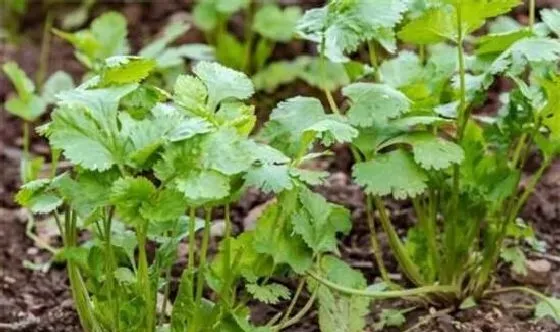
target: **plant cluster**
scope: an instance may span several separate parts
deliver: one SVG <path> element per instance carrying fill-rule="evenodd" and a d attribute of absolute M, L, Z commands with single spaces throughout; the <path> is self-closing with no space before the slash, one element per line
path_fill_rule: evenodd
<path fill-rule="evenodd" d="M 251 79 L 245 74 L 213 61 L 197 61 L 186 75 L 182 59 L 209 60 L 200 54 L 212 54 L 205 45 L 169 46 L 189 28 L 178 22 L 167 27 L 161 37 L 132 57 L 126 39 L 126 20 L 112 12 L 95 19 L 90 28 L 75 33 L 55 32 L 76 46 L 76 56 L 90 72 L 80 86 L 60 92 L 50 122 L 37 129 L 73 166 L 70 171 L 25 183 L 15 199 L 35 213 L 52 214 L 65 244 L 57 255 L 66 260 L 72 293 L 85 331 L 278 331 L 295 325 L 316 303 L 321 331 L 364 331 L 371 301 L 390 298 L 405 298 L 415 302 L 469 306 L 494 293 L 517 290 L 530 292 L 541 300 L 535 309 L 538 317 L 549 315 L 560 321 L 560 301 L 523 287 L 493 289 L 493 274 L 500 256 L 523 274 L 523 245 L 542 247 L 518 214 L 544 172 L 560 152 L 560 76 L 560 11 L 542 10 L 540 24 L 535 22 L 534 3 L 527 28 L 503 17 L 489 24 L 490 33 L 474 37 L 487 20 L 507 13 L 520 3 L 516 0 L 360 1 L 336 0 L 301 15 L 299 9 L 266 4 L 257 8 L 248 1 L 201 0 L 193 12 L 196 24 L 206 32 L 219 62 L 250 73 L 265 68 Z M 305 163 L 322 156 L 336 143 L 347 143 L 354 157 L 353 180 L 364 188 L 366 217 L 371 234 L 372 253 L 383 282 L 368 286 L 364 276 L 339 257 L 337 238 L 353 228 L 349 211 L 312 191 L 329 173 L 305 169 Z M 257 86 L 270 89 L 300 77 L 324 91 L 328 109 L 316 97 L 296 96 L 278 103 L 261 131 L 252 136 L 257 120 L 250 99 Z M 256 229 L 233 235 L 230 208 L 249 186 L 276 195 L 256 222 Z M 275 41 L 288 41 L 295 30 L 300 37 L 317 44 L 319 57 L 306 57 L 264 65 Z M 13 64 L 5 67 L 19 93 L 9 104 L 13 113 L 38 114 L 33 107 L 41 98 Z M 387 197 L 412 201 L 417 224 L 401 239 L 384 204 Z M 290 299 L 288 309 L 258 328 L 250 322 L 248 302 L 252 300 L 273 304 Z M 416 288 L 407 288 L 390 279 L 377 238 L 378 223 L 387 235 L 392 253 L 405 277 Z M 477 114 L 496 78 L 510 79 L 515 87 L 501 95 L 502 106 L 497 114 Z M 188 258 L 173 305 L 168 303 L 172 271 L 180 242 L 188 240 Z M 208 254 L 213 211 L 224 215 L 225 231 L 216 254 L 210 260 Z M 226 31 L 228 18 L 240 9 L 246 9 L 247 31 L 243 44 Z M 522 171 L 536 149 L 542 160 L 537 171 L 520 187 Z M 376 327 L 402 325 L 404 311 L 384 311 Z M 299 282 L 294 292 L 276 280 L 280 276 L 292 276 Z M 345 102 L 339 105 L 331 93 L 341 86 Z M 81 231 L 88 230 L 94 238 L 81 244 L 78 239 Z M 368 54 L 368 65 L 357 61 L 361 52 Z M 417 51 L 399 48 L 399 43 L 413 45 Z M 303 307 L 296 306 L 308 294 Z"/>

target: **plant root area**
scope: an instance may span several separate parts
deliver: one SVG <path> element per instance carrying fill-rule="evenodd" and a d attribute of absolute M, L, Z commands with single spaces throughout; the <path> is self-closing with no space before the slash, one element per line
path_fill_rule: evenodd
<path fill-rule="evenodd" d="M 63 263 L 52 263 L 47 269 L 44 263 L 50 261 L 52 255 L 39 244 L 26 235 L 27 213 L 12 201 L 19 185 L 19 160 L 22 154 L 21 123 L 0 107 L 0 331 L 67 332 L 82 332 L 73 304 Z M 382 331 L 437 332 L 560 332 L 560 328 L 550 319 L 534 321 L 531 306 L 536 300 L 525 294 L 507 293 L 487 300 L 470 309 L 420 307 L 406 313 L 406 325 L 398 328 L 386 328 Z M 534 227 L 539 239 L 546 242 L 546 254 L 527 253 L 527 259 L 538 270 L 523 277 L 512 275 L 509 266 L 503 264 L 495 276 L 495 287 L 523 285 L 560 297 L 560 161 L 556 161 L 548 171 L 523 211 L 522 218 Z M 359 187 L 351 181 L 350 171 L 353 161 L 346 146 L 337 146 L 334 155 L 316 162 L 312 167 L 329 171 L 330 175 L 325 184 L 315 189 L 331 201 L 342 204 L 351 210 L 354 224 L 351 234 L 340 239 L 340 251 L 344 259 L 365 275 L 370 283 L 375 282 L 378 275 L 370 249 L 368 226 L 365 220 L 364 197 Z M 143 3 L 107 4 L 100 1 L 89 16 L 93 17 L 109 9 L 118 10 L 128 17 L 133 47 L 138 48 L 147 37 L 156 34 L 171 16 L 186 14 L 189 9 L 182 1 L 168 0 Z M 0 64 L 13 59 L 29 74 L 36 72 L 44 14 L 38 5 L 24 19 L 26 38 L 17 46 L 0 44 Z M 250 190 L 232 210 L 236 234 L 254 226 L 255 220 L 271 197 Z M 74 58 L 72 48 L 54 36 L 52 43 L 48 71 L 65 70 L 78 79 L 83 73 L 81 66 Z M 278 100 L 298 94 L 307 95 L 321 95 L 300 83 L 279 89 L 274 95 L 257 95 L 254 100 L 259 115 L 266 114 Z M 392 201 L 388 203 L 393 221 L 403 237 L 416 220 L 409 202 Z M 372 302 L 367 331 L 374 331 L 373 327 L 383 309 L 394 308 L 405 309 L 416 305 L 402 300 Z M 250 302 L 254 322 L 263 323 L 280 311 L 285 310 L 289 303 L 283 302 L 273 306 Z M 45 220 L 38 219 L 33 230 L 39 240 L 55 247 L 61 244 L 56 229 Z M 404 284 L 395 259 L 390 255 L 386 237 L 382 232 L 379 236 L 387 266 L 395 280 Z M 297 332 L 319 332 L 316 311 L 311 311 L 300 323 L 286 330 Z M 211 253 L 215 251 L 223 230 L 220 211 L 214 211 Z M 275 51 L 275 58 L 293 57 L 310 47 L 294 41 L 293 45 Z M 175 295 L 178 278 L 186 262 L 186 251 L 180 251 L 178 262 L 173 271 L 174 278 L 171 299 Z M 31 152 L 48 158 L 49 152 L 45 141 L 34 135 Z M 0 106 L 13 88 L 4 76 L 0 76 Z M 178 42 L 183 43 L 203 41 L 203 35 L 192 29 Z M 539 160 L 535 156 L 533 164 L 526 169 L 527 176 L 538 167 Z M 292 279 L 277 280 L 295 290 L 296 284 Z M 300 1 L 307 7 L 313 7 L 322 1 Z M 303 305 L 308 297 L 303 295 L 299 305 Z M 240 29 L 239 24 L 232 29 Z"/>

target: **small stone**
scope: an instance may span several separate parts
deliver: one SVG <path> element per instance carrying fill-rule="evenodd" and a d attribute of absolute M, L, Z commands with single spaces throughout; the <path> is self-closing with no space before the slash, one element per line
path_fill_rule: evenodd
<path fill-rule="evenodd" d="M 27 254 L 31 256 L 34 256 L 38 254 L 39 253 L 39 249 L 35 247 L 31 247 L 27 249 Z"/>
<path fill-rule="evenodd" d="M 210 235 L 213 237 L 223 237 L 225 233 L 226 228 L 226 224 L 224 220 L 214 220 L 211 225 L 210 231 Z"/>
<path fill-rule="evenodd" d="M 516 273 L 512 273 L 512 278 L 519 282 L 536 285 L 547 285 L 550 280 L 550 273 L 552 268 L 552 264 L 547 260 L 543 259 L 537 260 L 526 260 L 527 275 L 521 275 Z"/>

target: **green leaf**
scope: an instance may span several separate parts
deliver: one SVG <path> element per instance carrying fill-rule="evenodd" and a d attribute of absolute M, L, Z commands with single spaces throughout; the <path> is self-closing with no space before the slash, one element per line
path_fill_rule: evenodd
<path fill-rule="evenodd" d="M 482 55 L 495 53 L 499 53 L 507 49 L 517 41 L 523 38 L 533 36 L 532 31 L 528 28 L 524 29 L 502 33 L 485 35 L 477 40 L 477 45 L 476 52 L 478 55 Z"/>
<path fill-rule="evenodd" d="M 348 111 L 348 117 L 351 124 L 362 127 L 368 127 L 377 121 L 383 121 L 397 117 L 402 114 L 408 112 L 410 108 L 411 102 L 405 95 L 387 85 L 370 83 L 355 83 L 348 86 L 343 89 L 343 94 L 351 100 L 351 105 Z"/>
<path fill-rule="evenodd" d="M 135 89 L 137 85 L 126 85 L 118 87 L 92 90 L 82 90 L 78 89 L 61 92 L 59 96 L 62 106 L 54 111 L 52 115 L 52 121 L 49 126 L 47 133 L 52 147 L 62 150 L 65 156 L 75 164 L 91 170 L 108 170 L 112 165 L 122 163 L 124 157 L 124 147 L 118 137 L 117 111 L 118 103 L 121 98 Z"/>
<path fill-rule="evenodd" d="M 74 83 L 72 77 L 67 73 L 63 71 L 57 71 L 50 76 L 45 83 L 42 88 L 42 96 L 46 103 L 52 103 L 56 101 L 56 95 L 60 92 L 70 90 L 74 88 Z"/>
<path fill-rule="evenodd" d="M 187 203 L 184 198 L 183 194 L 173 189 L 164 189 L 157 192 L 157 194 L 149 201 L 141 206 L 140 213 L 144 219 L 161 222 L 171 220 L 175 220 L 185 214 Z"/>
<path fill-rule="evenodd" d="M 305 65 L 297 59 L 293 61 L 279 61 L 268 64 L 265 68 L 257 72 L 252 78 L 253 83 L 257 91 L 263 90 L 269 93 L 274 92 L 278 87 L 292 82 L 296 80 L 304 69 Z"/>
<path fill-rule="evenodd" d="M 379 69 L 382 81 L 393 88 L 400 88 L 411 84 L 419 80 L 422 75 L 422 70 L 421 61 L 415 53 L 410 51 L 405 50 L 400 52 L 396 58 L 385 61 L 382 63 Z"/>
<path fill-rule="evenodd" d="M 291 39 L 295 31 L 296 24 L 301 16 L 301 9 L 296 6 L 292 6 L 282 9 L 275 5 L 269 4 L 264 4 L 256 13 L 253 19 L 253 29 L 264 37 L 275 41 L 286 42 Z"/>
<path fill-rule="evenodd" d="M 515 273 L 523 275 L 527 275 L 526 261 L 526 257 L 520 247 L 516 246 L 510 246 L 512 247 L 502 248 L 500 256 L 504 261 L 512 264 L 512 269 Z"/>
<path fill-rule="evenodd" d="M 214 5 L 213 1 L 209 0 L 198 1 L 193 10 L 193 16 L 194 24 L 200 29 L 204 31 L 209 31 L 213 30 L 216 26 L 219 18 L 219 14 Z"/>
<path fill-rule="evenodd" d="M 34 121 L 47 111 L 45 99 L 35 95 L 30 95 L 27 99 L 23 99 L 19 97 L 13 97 L 8 99 L 4 106 L 8 112 L 21 118 L 27 121 Z"/>
<path fill-rule="evenodd" d="M 299 73 L 299 77 L 309 85 L 330 91 L 334 91 L 341 87 L 346 85 L 351 82 L 350 78 L 343 64 L 328 61 L 324 61 L 319 58 L 314 58 L 300 57 L 296 60 L 301 62 L 304 67 Z"/>
<path fill-rule="evenodd" d="M 247 291 L 256 299 L 264 303 L 269 304 L 278 304 L 281 300 L 285 300 L 290 299 L 290 290 L 286 287 L 280 284 L 274 283 L 262 285 L 256 284 L 247 284 L 246 287 Z"/>
<path fill-rule="evenodd" d="M 254 89 L 251 80 L 243 73 L 225 67 L 213 62 L 200 62 L 194 67 L 193 71 L 204 83 L 208 91 L 208 104 L 210 109 L 214 109 L 221 102 L 226 99 L 232 98 L 240 100 L 246 99 L 253 95 Z"/>
<path fill-rule="evenodd" d="M 322 185 L 327 177 L 328 177 L 330 173 L 323 171 L 317 171 L 305 169 L 295 168 L 290 169 L 290 174 L 295 177 L 301 181 L 311 186 Z"/>
<path fill-rule="evenodd" d="M 278 229 L 278 224 L 290 214 L 294 204 L 293 199 L 295 198 L 292 192 L 286 196 L 280 197 L 278 202 L 269 205 L 258 220 L 255 232 L 255 250 L 260 253 L 270 255 L 276 264 L 285 263 L 289 264 L 293 271 L 299 274 L 303 274 L 312 265 L 312 252 L 301 238 L 292 234 L 288 228 L 284 228 Z"/>
<path fill-rule="evenodd" d="M 150 43 L 145 46 L 139 51 L 138 55 L 141 57 L 154 59 L 158 55 L 163 52 L 168 45 L 184 34 L 189 30 L 190 26 L 183 22 L 171 22 L 164 27 L 162 35 Z"/>
<path fill-rule="evenodd" d="M 252 186 L 260 189 L 265 193 L 278 193 L 287 190 L 291 190 L 293 187 L 293 183 L 289 171 L 289 166 L 285 165 L 281 165 L 267 164 L 268 165 L 256 166 L 247 171 L 244 177 L 246 186 Z"/>
<path fill-rule="evenodd" d="M 449 167 L 453 164 L 460 164 L 464 158 L 464 152 L 460 146 L 443 138 L 427 133 L 413 133 L 391 139 L 383 144 L 384 147 L 394 144 L 401 143 L 411 144 L 413 150 L 414 160 L 423 168 L 427 170 L 433 169 L 438 170 L 444 169 Z"/>
<path fill-rule="evenodd" d="M 554 32 L 556 35 L 560 37 L 560 10 L 556 9 L 551 9 L 545 8 L 540 11 L 540 15 L 542 20 L 547 26 L 550 30 Z"/>
<path fill-rule="evenodd" d="M 459 309 L 464 310 L 472 308 L 477 306 L 477 303 L 473 296 L 470 296 L 463 300 L 459 307 Z"/>
<path fill-rule="evenodd" d="M 19 204 L 30 209 L 34 213 L 49 213 L 59 207 L 63 202 L 62 198 L 61 198 L 50 190 L 51 181 L 47 179 L 39 179 L 27 183 L 21 186 L 20 190 L 15 197 L 15 201 Z"/>
<path fill-rule="evenodd" d="M 394 309 L 382 309 L 382 310 L 379 316 L 379 321 L 374 324 L 374 329 L 378 331 L 382 331 L 385 327 L 400 327 L 406 323 L 406 318 L 404 315 L 402 310 Z"/>
<path fill-rule="evenodd" d="M 560 324 L 560 299 L 552 297 L 548 297 L 546 302 L 543 300 L 539 302 L 535 308 L 535 317 L 539 319 L 549 316 L 553 318 L 556 323 Z"/>
<path fill-rule="evenodd" d="M 201 205 L 207 202 L 218 200 L 228 196 L 230 190 L 230 186 L 228 177 L 218 172 L 210 170 L 203 170 L 201 171 L 193 171 L 184 176 L 180 176 L 176 181 L 176 188 L 183 193 L 191 205 L 195 204 L 199 204 Z"/>
<path fill-rule="evenodd" d="M 501 73 L 513 67 L 513 72 L 517 73 L 524 70 L 524 67 L 528 64 L 532 64 L 557 61 L 560 56 L 560 41 L 548 38 L 534 37 L 522 39 L 514 43 L 509 49 L 504 52 L 494 61 L 489 70 L 490 74 L 496 74 Z"/>
<path fill-rule="evenodd" d="M 205 85 L 199 78 L 189 75 L 180 75 L 177 79 L 174 86 L 174 92 L 173 99 L 177 102 L 186 110 L 194 113 L 200 110 L 204 110 L 207 97 L 207 90 Z"/>
<path fill-rule="evenodd" d="M 360 332 L 364 331 L 365 325 L 365 320 L 364 316 L 369 312 L 369 308 L 370 299 L 358 296 L 348 296 L 339 294 L 323 285 L 319 285 L 318 295 L 319 307 L 319 324 L 322 332 L 337 332 L 341 331 L 350 332 Z M 331 256 L 325 256 L 321 261 L 320 267 L 327 279 L 335 283 L 348 287 L 359 289 L 366 289 L 366 280 L 360 273 L 354 270 L 341 260 Z"/>
<path fill-rule="evenodd" d="M 117 180 L 112 187 L 110 193 L 110 200 L 117 208 L 118 213 L 127 223 L 136 224 L 143 219 L 141 209 L 144 204 L 149 203 L 156 192 L 154 185 L 146 178 L 142 177 L 127 177 Z"/>
<path fill-rule="evenodd" d="M 35 86 L 33 82 L 19 66 L 16 62 L 8 62 L 3 65 L 2 68 L 5 73 L 8 77 L 14 86 L 19 96 L 23 100 L 28 100 L 35 91 Z"/>
<path fill-rule="evenodd" d="M 391 194 L 398 199 L 403 199 L 409 197 L 413 197 L 422 193 L 427 187 L 426 183 L 428 179 L 426 172 L 416 164 L 408 153 L 399 149 L 378 156 L 373 160 L 356 164 L 353 169 L 353 176 L 358 184 L 365 187 L 365 192 L 381 196 Z"/>
<path fill-rule="evenodd" d="M 103 86 L 133 83 L 139 82 L 147 77 L 155 67 L 155 62 L 152 60 L 139 57 L 127 56 L 113 56 L 105 60 L 105 65 L 101 73 L 101 78 L 100 85 Z"/>
<path fill-rule="evenodd" d="M 191 138 L 199 134 L 209 133 L 212 129 L 211 124 L 205 120 L 201 118 L 194 117 L 192 118 L 182 119 L 177 125 L 174 129 L 167 134 L 167 138 L 172 142 L 177 142 Z"/>
<path fill-rule="evenodd" d="M 345 234 L 349 232 L 351 228 L 350 214 L 346 209 L 329 203 L 320 195 L 302 187 L 299 191 L 299 200 L 302 206 L 290 217 L 294 232 L 300 235 L 306 243 L 316 254 L 327 252 L 337 252 L 337 243 L 336 234 L 341 233 Z"/>
<path fill-rule="evenodd" d="M 205 44 L 192 43 L 175 47 L 168 48 L 161 52 L 155 59 L 157 68 L 161 70 L 175 67 L 183 65 L 185 59 L 201 61 L 211 61 L 215 60 L 215 51 L 213 47 Z"/>
<path fill-rule="evenodd" d="M 248 169 L 253 163 L 256 160 L 251 152 L 252 144 L 246 139 L 242 137 L 232 128 L 221 128 L 216 132 L 206 135 L 202 144 L 203 156 L 202 160 L 204 168 L 212 169 L 227 175 L 232 175 L 240 173 Z"/>

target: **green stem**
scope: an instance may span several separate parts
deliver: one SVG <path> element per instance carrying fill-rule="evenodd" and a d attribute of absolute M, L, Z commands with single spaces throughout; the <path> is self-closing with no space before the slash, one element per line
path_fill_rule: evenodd
<path fill-rule="evenodd" d="M 253 23 L 253 18 L 252 3 L 248 3 L 250 4 L 246 7 L 245 16 L 245 57 L 243 65 L 243 70 L 246 74 L 250 73 L 252 69 L 251 66 L 254 36 L 255 36 L 254 31 L 252 27 Z"/>
<path fill-rule="evenodd" d="M 318 291 L 319 287 L 316 287 L 311 296 L 306 303 L 292 318 L 285 322 L 271 328 L 274 331 L 278 331 L 289 327 L 299 322 L 307 313 L 311 308 L 316 298 Z"/>
<path fill-rule="evenodd" d="M 235 292 L 231 292 L 231 284 L 233 283 L 232 276 L 232 271 L 233 267 L 231 264 L 231 228 L 232 230 L 230 211 L 230 205 L 226 204 L 224 208 L 225 229 L 224 240 L 224 247 L 223 251 L 224 257 L 223 264 L 222 268 L 224 272 L 224 281 L 221 292 L 222 298 L 225 301 L 229 308 L 235 302 L 235 298 L 233 298 Z"/>
<path fill-rule="evenodd" d="M 458 294 L 460 290 L 454 286 L 432 285 L 411 289 L 387 291 L 371 291 L 351 288 L 336 284 L 308 270 L 307 274 L 320 283 L 345 295 L 352 295 L 368 297 L 378 299 L 387 299 L 394 298 L 413 297 L 433 293 L 447 293 Z"/>
<path fill-rule="evenodd" d="M 296 291 L 283 318 L 280 323 L 281 326 L 286 323 L 289 319 L 292 312 L 302 292 L 303 288 L 305 284 L 305 278 L 301 278 L 296 289 Z"/>
<path fill-rule="evenodd" d="M 535 22 L 535 6 L 536 8 L 535 0 L 529 0 L 529 25 L 531 29 L 532 30 L 533 30 Z"/>
<path fill-rule="evenodd" d="M 534 296 L 539 299 L 545 302 L 555 314 L 558 317 L 560 317 L 560 312 L 554 303 L 550 299 L 550 298 L 543 294 L 537 291 L 527 287 L 517 286 L 512 287 L 507 287 L 496 290 L 493 290 L 484 292 L 484 296 L 501 294 L 504 293 L 519 291 L 520 292 L 524 292 Z"/>
<path fill-rule="evenodd" d="M 427 211 L 418 198 L 416 197 L 412 199 L 413 205 L 419 224 L 421 228 L 425 234 L 428 244 L 428 254 L 429 276 L 429 281 L 431 282 L 435 280 L 435 277 L 437 268 L 436 259 L 437 251 L 436 236 L 435 231 L 432 227 L 430 212 L 431 211 Z"/>
<path fill-rule="evenodd" d="M 160 312 L 159 319 L 160 324 L 163 324 L 166 313 L 167 307 L 167 303 L 169 298 L 170 290 L 172 266 L 171 265 L 166 268 L 165 274 L 165 283 L 163 300 L 161 306 Z M 176 241 L 175 238 L 177 237 L 178 229 L 178 223 L 179 219 L 176 219 L 174 222 L 173 228 L 169 235 L 171 236 L 171 241 Z M 173 255 L 176 256 L 176 249 Z"/>
<path fill-rule="evenodd" d="M 105 237 L 104 235 L 105 248 L 107 259 L 106 269 L 108 286 L 112 293 L 112 305 L 114 305 L 112 312 L 113 316 L 113 321 L 116 331 L 120 331 L 119 324 L 120 311 L 119 294 L 119 289 L 116 282 L 115 273 L 117 266 L 111 242 L 111 232 L 112 224 L 113 208 L 105 211 L 104 225 L 104 229 Z"/>
<path fill-rule="evenodd" d="M 419 272 L 417 265 L 412 260 L 408 254 L 396 231 L 392 225 L 382 200 L 377 196 L 373 196 L 373 200 L 376 207 L 378 209 L 382 226 L 389 239 L 389 244 L 399 264 L 403 271 L 411 281 L 417 285 L 423 285 L 424 283 L 423 279 Z"/>
<path fill-rule="evenodd" d="M 320 49 L 320 66 L 321 76 L 323 83 L 326 81 L 326 62 L 327 60 L 325 55 L 325 51 L 326 43 L 325 35 L 324 33 L 321 40 Z M 341 114 L 337 106 L 331 93 L 325 85 L 321 83 L 321 87 L 325 94 L 330 108 L 332 112 L 336 114 Z"/>
<path fill-rule="evenodd" d="M 190 222 L 189 226 L 188 255 L 188 263 L 187 267 L 190 285 L 194 285 L 195 253 L 195 245 L 196 239 L 195 235 L 196 225 L 195 226 L 196 208 L 191 206 L 189 216 L 189 222 Z"/>
<path fill-rule="evenodd" d="M 377 237 L 377 233 L 374 219 L 373 214 L 373 209 L 372 198 L 370 194 L 366 194 L 366 217 L 370 234 L 370 240 L 373 253 L 383 281 L 388 284 L 392 283 L 390 279 L 385 265 L 383 259 L 380 245 Z"/>
<path fill-rule="evenodd" d="M 137 230 L 138 252 L 139 250 L 138 263 L 138 280 L 139 288 L 145 293 L 143 294 L 146 311 L 145 313 L 146 317 L 146 331 L 153 331 L 155 327 L 154 312 L 152 312 L 154 307 L 154 299 L 152 296 L 152 289 L 149 278 L 149 269 L 146 250 L 146 238 L 147 224 L 145 225 L 141 225 Z"/>
<path fill-rule="evenodd" d="M 48 64 L 50 51 L 51 41 L 51 31 L 53 23 L 53 16 L 51 12 L 52 11 L 48 11 L 46 17 L 44 26 L 39 59 L 39 67 L 36 74 L 36 86 L 41 87 L 45 79 L 48 68 Z"/>
<path fill-rule="evenodd" d="M 378 61 L 378 57 L 377 57 L 375 41 L 373 40 L 368 40 L 367 45 L 368 43 L 368 50 L 370 62 L 370 64 L 373 68 L 374 69 L 375 81 L 379 82 L 380 81 L 380 77 Z"/>
<path fill-rule="evenodd" d="M 24 156 L 26 162 L 29 161 L 30 147 L 30 123 L 26 120 L 23 125 L 23 158 Z"/>
<path fill-rule="evenodd" d="M 204 286 L 204 278 L 206 271 L 206 263 L 210 234 L 210 223 L 212 208 L 206 208 L 205 217 L 205 222 L 202 242 L 201 249 L 199 267 L 197 275 L 197 283 L 196 288 L 195 303 L 199 304 L 201 303 Z"/>

